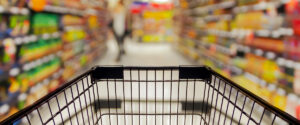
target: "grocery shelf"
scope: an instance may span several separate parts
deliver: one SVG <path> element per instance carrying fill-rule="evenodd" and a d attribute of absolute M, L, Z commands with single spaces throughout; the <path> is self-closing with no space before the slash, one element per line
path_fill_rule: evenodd
<path fill-rule="evenodd" d="M 220 19 L 225 20 L 232 20 L 233 16 L 230 14 L 223 14 L 221 15 L 210 15 L 203 17 L 204 21 L 208 22 L 220 20 Z"/>
<path fill-rule="evenodd" d="M 230 48 L 217 44 L 211 43 L 202 42 L 198 42 L 198 45 L 199 43 L 201 47 L 202 46 L 210 48 L 212 46 L 214 46 L 216 49 L 216 51 L 220 51 L 220 52 L 229 56 L 232 55 L 231 52 Z"/>
<path fill-rule="evenodd" d="M 290 36 L 294 35 L 294 32 L 292 28 L 290 28 L 280 27 L 280 28 L 272 30 L 262 29 L 258 30 L 246 29 L 233 29 L 233 31 L 232 32 L 236 34 L 241 34 L 242 38 L 243 37 L 249 33 L 252 32 L 254 32 L 254 35 L 260 37 L 274 38 L 277 39 L 283 36 Z"/>
<path fill-rule="evenodd" d="M 235 7 L 233 8 L 233 12 L 236 13 L 244 13 L 252 11 L 265 10 L 269 7 L 271 6 L 275 8 L 276 8 L 283 4 L 283 2 L 279 0 L 277 1 L 273 1 L 267 2 L 263 1 L 253 5 L 246 5 Z"/>
<path fill-rule="evenodd" d="M 231 38 L 238 38 L 239 35 L 236 33 L 243 34 L 240 32 L 235 32 L 222 30 L 212 29 L 205 29 L 207 30 L 203 30 L 207 33 L 212 34 L 220 37 Z"/>
<path fill-rule="evenodd" d="M 81 30 L 85 28 L 85 26 L 81 25 L 69 25 L 71 26 L 66 26 L 64 27 L 64 31 L 77 30 Z"/>
<path fill-rule="evenodd" d="M 280 54 L 270 51 L 266 51 L 262 49 L 252 47 L 245 45 L 240 44 L 238 43 L 234 43 L 239 51 L 242 51 L 246 53 L 251 53 L 255 55 L 263 57 L 267 59 L 275 61 L 277 63 L 278 63 L 277 59 L 284 59 L 284 57 L 280 56 Z M 221 53 L 229 55 L 229 56 L 232 55 L 230 48 L 224 46 L 219 44 L 211 43 L 200 41 L 197 43 L 201 45 L 200 46 L 208 47 L 215 46 L 217 51 L 220 51 Z M 269 58 L 272 57 L 272 59 Z"/>
<path fill-rule="evenodd" d="M 83 51 L 80 51 L 82 57 L 76 59 L 67 61 L 73 65 L 80 65 L 74 74 L 93 61 L 99 59 L 100 49 L 98 52 L 99 47 L 94 45 L 104 42 L 108 38 L 102 37 L 99 41 L 97 34 L 104 34 L 108 33 L 99 30 L 105 30 L 107 14 L 107 8 L 101 6 L 103 1 L 97 2 L 101 4 L 95 5 L 81 1 L 77 1 L 65 0 L 53 2 L 39 1 L 9 1 L 5 0 L 3 4 L 9 4 L 9 6 L 0 5 L 1 23 L 1 31 L 0 36 L 2 41 L 8 41 L 1 45 L 0 79 L 1 83 L 0 90 L 6 90 L 1 92 L 0 106 L 1 110 L 0 115 L 0 121 L 11 115 L 16 111 L 24 108 L 24 106 L 29 105 L 49 92 L 54 90 L 59 86 L 70 79 L 65 77 L 67 70 L 65 62 L 63 62 L 62 58 L 66 48 L 73 51 L 81 47 Z M 73 45 L 79 41 L 81 45 Z M 89 40 L 95 40 L 91 44 Z M 6 109 L 2 110 L 3 105 Z"/>
<path fill-rule="evenodd" d="M 206 64 L 210 65 L 210 62 L 214 63 L 212 67 L 217 68 L 217 72 L 218 71 L 225 73 L 224 75 L 232 75 L 233 77 L 238 76 L 243 76 L 252 81 L 256 83 L 262 87 L 271 86 L 275 85 L 274 91 L 284 91 L 290 94 L 294 94 L 294 90 L 288 85 L 284 85 L 275 79 L 275 81 L 273 84 L 274 79 L 270 80 L 269 79 L 270 83 L 268 83 L 264 80 L 265 76 L 259 76 L 251 73 L 244 67 L 245 59 L 242 53 L 246 54 L 249 53 L 273 62 L 278 66 L 286 66 L 291 69 L 296 68 L 299 64 L 294 60 L 289 59 L 281 53 L 280 49 L 264 48 L 262 46 L 246 42 L 247 38 L 253 38 L 258 40 L 265 39 L 265 38 L 274 40 L 278 42 L 280 41 L 285 42 L 283 38 L 296 36 L 294 32 L 295 27 L 290 27 L 284 26 L 278 27 L 271 29 L 264 29 L 256 30 L 252 29 L 226 28 L 228 31 L 224 30 L 220 30 L 215 28 L 211 28 L 214 22 L 217 27 L 220 20 L 220 27 L 226 24 L 222 23 L 223 19 L 217 17 L 221 15 L 210 15 L 206 16 L 203 14 L 208 14 L 208 12 L 203 12 L 201 16 L 195 14 L 195 11 L 191 10 L 186 10 L 182 13 L 189 17 L 186 22 L 183 22 L 182 34 L 180 34 L 182 37 L 181 42 L 180 47 L 187 49 L 180 51 L 192 59 L 196 56 L 196 60 L 202 64 Z M 238 14 L 267 9 L 267 6 L 279 7 L 281 4 L 281 0 L 278 5 L 274 5 L 277 3 L 265 3 L 267 5 L 263 5 L 264 3 L 261 3 L 253 5 L 234 7 L 235 11 L 240 11 L 237 13 L 232 12 L 233 20 Z M 206 17 L 215 17 L 210 19 L 215 22 L 206 21 L 210 23 L 205 29 L 206 23 L 195 23 Z M 201 41 L 202 37 L 211 41 L 209 42 Z M 226 45 L 233 45 L 235 50 L 232 54 L 232 48 Z M 235 56 L 236 52 L 242 55 Z M 196 50 L 197 54 L 198 55 L 193 55 Z M 237 10 L 240 9 L 246 8 L 246 10 Z M 194 19 L 195 22 L 193 22 L 189 19 Z M 196 47 L 190 45 L 196 44 Z M 280 96 L 287 96 L 287 94 L 283 94 L 285 95 Z"/>
<path fill-rule="evenodd" d="M 214 4 L 208 5 L 201 5 L 201 1 L 190 1 L 190 8 L 188 9 L 200 9 L 204 11 L 204 12 L 207 11 L 212 11 L 218 9 L 224 9 L 232 7 L 237 3 L 234 1 L 225 1 Z"/>
<path fill-rule="evenodd" d="M 60 38 L 60 37 L 62 33 L 60 32 L 56 32 L 52 33 L 47 33 L 40 35 L 31 35 L 16 37 L 11 37 L 9 38 L 13 38 L 16 45 L 20 45 L 34 42 L 37 42 L 37 40 L 42 39 L 46 40 L 56 38 Z"/>
<path fill-rule="evenodd" d="M 256 83 L 257 83 L 266 82 L 260 78 L 260 77 L 248 72 L 241 68 L 230 63 L 226 63 L 222 60 L 218 60 L 218 59 L 213 57 L 210 55 L 203 54 L 203 52 L 201 52 L 197 51 L 200 56 L 200 57 L 204 57 L 210 60 L 215 63 L 215 64 L 220 65 L 223 67 L 227 67 L 228 68 L 237 75 L 243 75 L 250 79 L 248 80 L 252 80 Z M 274 84 L 278 87 L 276 88 L 281 88 L 287 91 L 287 92 L 291 92 L 293 91 L 289 88 L 284 86 L 281 86 L 275 83 L 268 83 L 270 84 Z"/>
<path fill-rule="evenodd" d="M 282 27 L 275 30 L 270 30 L 262 29 L 258 30 L 244 29 L 234 29 L 230 31 L 227 31 L 215 29 L 207 29 L 203 31 L 205 31 L 210 34 L 211 34 L 222 37 L 233 38 L 243 38 L 247 35 L 248 35 L 253 32 L 254 35 L 258 37 L 272 38 L 277 39 L 278 39 L 284 36 L 292 36 L 294 34 L 294 30 L 293 32 L 292 28 L 286 28 Z"/>
<path fill-rule="evenodd" d="M 195 8 L 191 9 L 193 10 L 187 10 L 194 14 L 205 14 L 211 11 L 222 9 L 224 9 L 233 7 L 236 3 L 235 1 L 227 1 L 223 2 L 215 4 L 210 5 L 202 6 Z"/>
<path fill-rule="evenodd" d="M 7 79 L 9 77 L 14 77 L 18 75 L 23 72 L 28 71 L 35 68 L 36 67 L 44 64 L 50 61 L 56 57 L 61 55 L 61 51 L 59 51 L 59 52 L 45 56 L 36 60 L 29 62 L 28 62 L 24 64 L 17 64 L 17 65 L 12 67 L 10 70 L 3 72 L 3 75 L 2 73 L 0 79 L 1 81 Z"/>
<path fill-rule="evenodd" d="M 195 49 L 191 51 L 195 51 L 196 50 L 201 57 L 204 57 L 212 61 L 216 64 L 221 65 L 224 67 L 229 67 L 231 71 L 238 75 L 243 74 L 243 75 L 247 74 L 252 76 L 252 79 L 249 80 L 257 80 L 253 82 L 260 83 L 260 81 L 265 81 L 261 79 L 263 78 L 260 78 L 260 76 L 257 76 L 251 73 L 246 71 L 238 66 L 235 65 L 230 62 L 227 62 L 223 60 L 218 60 L 218 58 L 217 58 L 210 54 L 211 55 L 204 54 L 204 52 L 200 52 L 199 50 Z M 274 84 L 278 87 L 276 88 L 281 88 L 285 90 L 290 93 L 293 93 L 293 90 L 290 88 L 286 86 L 283 86 L 277 83 L 271 83 L 269 84 Z M 279 63 L 278 60 L 278 59 L 282 59 L 283 58 L 279 57 L 273 60 L 277 63 Z M 209 51 L 204 47 L 201 47 L 201 48 L 207 50 L 205 51 Z M 260 51 L 259 53 L 263 52 L 261 51 L 263 50 L 259 50 Z M 266 52 L 269 54 L 272 52 Z"/>
<path fill-rule="evenodd" d="M 94 57 L 93 56 L 93 60 L 89 61 L 90 62 L 86 65 L 80 68 L 83 70 L 81 70 L 73 73 L 76 73 L 74 74 L 70 77 L 68 78 L 71 79 L 72 79 L 79 75 L 89 68 L 94 67 L 92 66 L 98 65 L 97 62 L 98 61 L 100 61 L 96 59 L 98 58 L 102 58 L 100 57 L 104 56 L 106 51 L 104 51 L 108 48 L 106 46 L 102 46 L 104 47 L 101 47 L 97 49 L 90 50 L 89 52 L 96 51 L 97 54 L 99 54 Z M 85 55 L 83 54 L 79 54 L 79 55 L 65 62 L 64 63 L 65 66 L 73 66 L 73 70 L 74 68 L 74 60 L 78 60 L 80 56 Z M 103 53 L 98 53 L 101 52 Z M 66 81 L 68 81 L 67 79 Z"/>
<path fill-rule="evenodd" d="M 284 58 L 282 57 L 281 57 L 279 53 L 277 53 L 270 51 L 266 51 L 262 49 L 251 47 L 240 44 L 237 44 L 238 49 L 242 50 L 247 53 L 251 53 L 255 55 L 263 57 L 267 59 L 276 61 L 277 58 Z M 272 58 L 273 59 L 270 59 L 270 55 Z"/>
<path fill-rule="evenodd" d="M 33 90 L 32 89 L 36 89 L 33 87 L 36 87 L 41 84 L 47 85 L 47 83 L 48 85 L 50 81 L 58 79 L 62 75 L 63 71 L 62 69 L 57 69 L 57 70 L 51 73 L 48 74 L 50 75 L 43 77 L 45 78 L 43 78 L 32 87 L 30 88 L 31 90 L 28 91 L 32 92 Z"/>
<path fill-rule="evenodd" d="M 42 80 L 41 81 L 30 88 L 29 93 L 31 93 L 35 91 L 37 86 L 38 88 L 39 86 L 39 85 L 43 84 L 44 85 L 48 85 L 51 81 L 59 79 L 62 75 L 64 70 L 62 69 L 58 69 L 57 71 L 51 74 L 46 78 Z"/>
<path fill-rule="evenodd" d="M 77 44 L 82 44 L 88 40 L 82 39 L 80 40 L 75 40 L 71 42 L 64 42 L 64 47 L 62 48 L 72 48 L 74 46 L 79 45 Z"/>
<path fill-rule="evenodd" d="M 28 71 L 34 68 L 50 61 L 56 57 L 59 56 L 61 56 L 62 52 L 63 51 L 59 51 L 53 54 L 47 55 L 41 58 L 34 60 L 30 62 L 28 62 L 24 64 L 22 64 L 22 67 L 21 65 L 23 71 Z"/>
<path fill-rule="evenodd" d="M 15 15 L 19 14 L 22 15 L 26 15 L 30 14 L 30 10 L 28 8 L 20 7 L 11 6 L 13 7 L 7 7 L 0 5 L 0 15 L 2 13 L 13 14 L 17 14 Z"/>
<path fill-rule="evenodd" d="M 38 83 L 37 83 L 33 86 L 30 87 L 29 90 L 24 93 L 19 92 L 19 91 L 15 93 L 12 93 L 12 96 L 11 96 L 7 99 L 4 101 L 0 103 L 2 103 L 1 106 L 5 105 L 9 107 L 14 105 L 15 101 L 18 101 L 20 99 L 19 96 L 25 96 L 23 95 L 27 96 L 27 95 L 32 93 L 36 91 L 39 86 L 40 88 L 42 84 L 45 85 L 49 84 L 49 82 L 55 80 L 59 79 L 62 75 L 63 71 L 63 69 L 60 69 L 55 72 L 54 72 L 48 76 L 49 77 L 43 79 Z M 25 98 L 20 98 L 23 99 Z"/>
<path fill-rule="evenodd" d="M 79 16 L 83 16 L 85 15 L 85 11 L 77 9 L 65 7 L 55 6 L 49 5 L 47 5 L 45 6 L 43 11 L 48 12 L 63 14 L 69 14 Z"/>

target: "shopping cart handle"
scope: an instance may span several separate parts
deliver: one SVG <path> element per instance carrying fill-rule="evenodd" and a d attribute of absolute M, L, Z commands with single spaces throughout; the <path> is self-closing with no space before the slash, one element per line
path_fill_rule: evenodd
<path fill-rule="evenodd" d="M 179 79 L 201 79 L 206 81 L 210 83 L 211 82 L 212 74 L 212 73 L 209 67 L 201 66 L 180 66 L 179 68 L 177 67 L 134 67 L 136 69 L 143 70 L 160 70 L 175 69 L 179 69 Z M 133 67 L 123 66 L 97 66 L 92 69 L 92 76 L 95 80 L 104 79 L 123 79 L 124 77 L 124 70 L 133 68 Z"/>
<path fill-rule="evenodd" d="M 92 68 L 92 74 L 91 72 L 92 78 L 94 78 L 95 80 L 104 79 L 123 79 L 124 77 L 124 72 L 123 74 L 124 67 L 122 66 L 97 66 Z"/>
<path fill-rule="evenodd" d="M 210 81 L 212 76 L 210 68 L 203 66 L 180 66 L 179 69 L 179 78 L 182 79 L 201 79 Z"/>

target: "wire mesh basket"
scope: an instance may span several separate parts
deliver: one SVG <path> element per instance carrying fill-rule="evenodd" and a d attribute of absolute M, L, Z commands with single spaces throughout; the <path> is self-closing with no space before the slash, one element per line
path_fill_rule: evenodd
<path fill-rule="evenodd" d="M 298 120 L 284 112 L 272 106 L 250 92 L 215 72 L 207 67 L 192 66 L 172 67 L 134 67 L 112 66 L 107 66 L 103 67 L 95 67 L 71 81 L 65 84 L 53 92 L 42 98 L 32 105 L 20 111 L 2 122 L 0 124 L 27 124 L 31 125 L 44 124 L 69 124 L 73 125 L 77 124 L 92 125 L 96 124 L 105 125 L 157 125 L 194 125 L 245 124 L 276 124 L 280 125 L 289 124 L 300 124 Z"/>

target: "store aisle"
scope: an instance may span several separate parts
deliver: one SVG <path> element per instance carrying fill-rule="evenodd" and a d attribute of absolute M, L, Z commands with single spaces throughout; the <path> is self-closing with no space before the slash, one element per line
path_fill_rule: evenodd
<path fill-rule="evenodd" d="M 173 48 L 172 48 L 171 44 L 165 43 L 140 43 L 134 42 L 127 40 L 125 44 L 126 54 L 122 58 L 120 62 L 116 62 L 115 60 L 118 52 L 116 42 L 113 40 L 109 40 L 107 44 L 108 44 L 108 50 L 104 57 L 99 60 L 98 65 L 124 65 L 129 66 L 127 65 L 134 66 L 168 66 L 189 65 L 193 65 L 193 62 L 188 60 L 181 55 Z"/>

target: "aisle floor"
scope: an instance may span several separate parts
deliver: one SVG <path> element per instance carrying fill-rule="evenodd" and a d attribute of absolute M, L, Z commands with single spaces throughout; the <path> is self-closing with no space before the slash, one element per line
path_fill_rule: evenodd
<path fill-rule="evenodd" d="M 193 65 L 192 61 L 189 60 L 185 58 L 168 43 L 144 43 L 132 42 L 128 41 L 125 43 L 125 47 L 126 55 L 122 56 L 122 58 L 120 62 L 116 62 L 116 58 L 118 53 L 117 44 L 114 40 L 109 40 L 107 44 L 108 44 L 108 50 L 104 57 L 99 60 L 98 65 L 115 65 L 136 66 L 168 66 L 189 65 Z"/>

